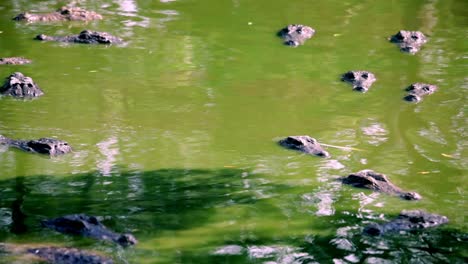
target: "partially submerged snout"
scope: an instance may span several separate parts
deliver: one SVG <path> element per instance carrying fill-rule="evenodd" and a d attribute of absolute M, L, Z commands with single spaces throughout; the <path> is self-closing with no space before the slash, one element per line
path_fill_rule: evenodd
<path fill-rule="evenodd" d="M 290 149 L 296 150 L 309 154 L 327 158 L 331 155 L 326 151 L 323 148 L 318 142 L 317 140 L 309 136 L 303 135 L 305 136 L 289 136 L 279 141 L 279 144 L 284 147 Z"/>
<path fill-rule="evenodd" d="M 406 200 L 418 200 L 422 199 L 422 196 L 419 194 L 415 192 L 405 192 L 407 193 L 403 193 L 399 196 L 402 198 Z"/>
<path fill-rule="evenodd" d="M 116 241 L 118 244 L 124 247 L 125 247 L 137 244 L 138 242 L 136 238 L 133 235 L 129 234 L 121 234 Z"/>

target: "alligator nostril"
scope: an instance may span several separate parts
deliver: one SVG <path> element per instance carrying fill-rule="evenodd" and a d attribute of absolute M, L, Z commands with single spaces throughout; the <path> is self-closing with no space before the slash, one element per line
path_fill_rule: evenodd
<path fill-rule="evenodd" d="M 298 42 L 291 40 L 289 40 L 285 42 L 286 45 L 291 46 L 298 46 Z"/>
<path fill-rule="evenodd" d="M 407 101 L 412 102 L 417 102 L 421 99 L 418 96 L 410 94 L 411 95 L 407 95 L 406 97 L 403 98 Z"/>
<path fill-rule="evenodd" d="M 361 91 L 362 92 L 366 90 L 364 87 L 358 86 L 354 88 L 356 89 L 354 90 Z"/>

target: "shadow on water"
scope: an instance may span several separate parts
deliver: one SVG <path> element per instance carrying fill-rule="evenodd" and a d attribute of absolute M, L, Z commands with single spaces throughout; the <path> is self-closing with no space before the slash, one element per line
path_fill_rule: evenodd
<path fill-rule="evenodd" d="M 32 176 L 22 176 L 6 180 L 0 181 L 0 241 L 24 241 L 28 243 L 65 243 L 69 246 L 81 245 L 87 247 L 95 241 L 73 236 L 66 236 L 41 227 L 39 223 L 43 220 L 69 214 L 83 213 L 100 217 L 105 225 L 115 231 L 133 233 L 141 243 L 158 236 L 162 232 L 192 229 L 205 224 L 212 215 L 215 208 L 243 204 L 254 204 L 257 199 L 254 193 L 245 188 L 242 180 L 249 172 L 237 169 L 162 169 L 148 172 L 132 171 L 111 174 L 104 176 L 98 172 L 73 175 L 62 177 L 42 175 Z M 105 245 L 104 250 L 108 251 L 110 245 Z M 113 253 L 120 255 L 119 251 Z"/>
<path fill-rule="evenodd" d="M 14 190 L 16 192 L 16 196 L 15 200 L 11 203 L 11 213 L 12 223 L 10 228 L 11 232 L 15 234 L 19 234 L 26 233 L 28 229 L 24 222 L 26 217 L 21 208 L 24 202 L 25 187 L 24 184 L 24 178 L 20 177 L 15 179 Z"/>
<path fill-rule="evenodd" d="M 164 254 L 164 263 L 264 263 L 269 260 L 273 263 L 467 263 L 468 234 L 444 227 L 405 234 L 392 234 L 376 237 L 362 235 L 362 229 L 372 218 L 339 209 L 333 215 L 317 217 L 302 216 L 309 219 L 305 228 L 310 225 L 310 231 L 283 231 L 282 217 L 274 214 L 279 209 L 268 204 L 269 197 L 259 197 L 256 191 L 263 188 L 261 181 L 254 182 L 263 175 L 252 176 L 248 171 L 237 169 L 162 169 L 146 172 L 130 171 L 104 176 L 98 172 L 61 177 L 44 175 L 19 177 L 0 181 L 0 241 L 25 240 L 29 243 L 65 243 L 69 246 L 88 246 L 97 243 L 77 237 L 65 236 L 39 226 L 40 220 L 68 214 L 81 213 L 102 217 L 104 225 L 118 232 L 132 232 L 143 245 L 138 245 L 122 258 L 137 262 L 149 255 Z M 210 230 L 211 217 L 217 214 L 216 210 L 247 205 L 246 210 L 255 211 L 252 221 L 261 224 L 249 231 L 247 236 L 241 227 L 229 230 Z M 183 232 L 197 229 L 203 232 L 214 232 L 216 239 L 198 238 L 198 243 L 165 247 L 171 253 L 159 251 L 166 245 L 151 242 L 157 237 L 168 237 L 168 232 L 179 237 Z M 271 183 L 267 187 L 284 192 L 288 187 Z M 109 252 L 110 245 L 100 244 L 100 249 Z M 251 180 L 247 186 L 244 179 L 248 176 Z M 295 222 L 300 214 L 287 221 Z M 266 233 L 262 223 L 269 225 Z M 388 215 L 387 220 L 397 217 Z"/>
<path fill-rule="evenodd" d="M 216 207 L 232 204 L 240 204 L 255 203 L 256 198 L 250 191 L 243 188 L 242 177 L 247 171 L 235 169 L 163 169 L 147 172 L 128 172 L 103 176 L 98 173 L 81 174 L 64 177 L 48 176 L 44 175 L 21 177 L 0 181 L 1 196 L 0 205 L 4 217 L 11 217 L 10 232 L 18 234 L 36 230 L 40 220 L 68 214 L 81 213 L 103 217 L 109 226 L 115 225 L 117 229 L 131 228 L 126 232 L 134 230 L 146 234 L 160 230 L 171 230 L 186 229 L 203 223 L 205 219 L 210 218 L 210 210 Z M 0 239 L 5 237 L 5 227 L 0 227 Z"/>

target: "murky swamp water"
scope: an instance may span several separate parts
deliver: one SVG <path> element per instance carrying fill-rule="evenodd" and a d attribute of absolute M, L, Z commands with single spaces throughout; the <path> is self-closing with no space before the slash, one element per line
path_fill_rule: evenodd
<path fill-rule="evenodd" d="M 99 251 L 120 263 L 462 263 L 468 260 L 466 215 L 467 171 L 467 55 L 468 3 L 462 0 L 396 1 L 177 0 L 169 1 L 122 0 L 76 1 L 78 6 L 103 13 L 105 20 L 86 23 L 26 24 L 10 20 L 21 11 L 48 12 L 64 5 L 66 1 L 2 0 L 0 4 L 0 57 L 23 56 L 34 60 L 30 65 L 0 67 L 0 79 L 18 70 L 33 78 L 47 95 L 31 101 L 0 98 L 0 134 L 15 138 L 30 139 L 54 137 L 68 141 L 74 148 L 73 154 L 50 158 L 5 148 L 0 148 L 0 242 L 22 244 L 51 244 Z M 100 217 L 106 225 L 116 231 L 133 233 L 140 242 L 135 247 L 123 249 L 108 243 L 62 234 L 40 227 L 39 220 L 75 213 L 84 213 Z M 360 234 L 366 224 L 391 219 L 404 209 L 420 209 L 447 216 L 451 222 L 440 228 L 421 232 L 374 237 Z M 420 193 L 424 199 L 413 202 L 342 185 L 337 178 L 367 168 L 387 174 L 397 186 Z M 126 46 L 94 46 L 38 42 L 32 39 L 37 34 L 61 35 L 76 34 L 84 29 L 106 31 L 127 40 Z M 327 148 L 333 158 L 323 159 L 280 148 L 275 141 L 287 135 L 307 135 L 327 144 L 352 147 L 363 151 Z M 420 30 L 428 36 L 429 42 L 414 56 L 400 52 L 387 38 L 401 29 Z M 298 48 L 285 47 L 275 33 L 291 22 L 308 25 L 318 31 L 314 37 Z M 346 71 L 363 69 L 373 72 L 378 80 L 367 94 L 353 92 L 350 86 L 340 81 L 339 76 Z M 414 82 L 438 84 L 439 90 L 416 105 L 403 101 L 405 87 Z M 8 255 L 0 255 L 6 263 L 13 261 Z M 26 258 L 16 263 L 31 263 Z"/>

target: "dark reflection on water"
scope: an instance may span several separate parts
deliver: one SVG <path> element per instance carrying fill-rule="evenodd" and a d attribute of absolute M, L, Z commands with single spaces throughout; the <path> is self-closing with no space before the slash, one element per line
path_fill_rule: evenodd
<path fill-rule="evenodd" d="M 82 213 L 100 217 L 107 226 L 117 231 L 134 233 L 142 243 L 163 231 L 191 229 L 204 224 L 212 216 L 211 212 L 217 207 L 227 207 L 231 205 L 254 204 L 257 200 L 256 195 L 245 188 L 242 177 L 247 171 L 235 169 L 163 169 L 149 172 L 126 172 L 104 175 L 99 172 L 62 177 L 44 175 L 21 177 L 0 181 L 0 222 L 0 242 L 13 238 L 12 234 L 26 234 L 28 242 L 50 243 L 68 238 L 39 227 L 40 220 L 68 214 Z M 80 243 L 81 238 L 74 237 L 73 241 Z M 118 250 L 113 254 L 119 254 Z"/>
<path fill-rule="evenodd" d="M 28 229 L 24 222 L 26 217 L 22 210 L 22 206 L 24 202 L 24 198 L 26 191 L 24 184 L 24 178 L 16 178 L 15 181 L 14 190 L 16 194 L 16 199 L 12 202 L 11 209 L 11 216 L 12 222 L 10 231 L 15 234 L 19 234 L 26 233 Z"/>
<path fill-rule="evenodd" d="M 148 172 L 130 172 L 117 174 L 103 175 L 99 173 L 93 173 L 69 176 L 62 178 L 54 176 L 36 176 L 20 177 L 0 182 L 2 200 L 0 201 L 1 209 L 6 212 L 10 207 L 13 221 L 11 225 L 16 228 L 26 225 L 24 220 L 33 229 L 41 219 L 67 214 L 82 213 L 118 219 L 117 228 L 137 229 L 144 235 L 164 229 L 180 229 L 202 224 L 204 219 L 210 217 L 209 211 L 217 206 L 234 204 L 255 203 L 256 198 L 252 193 L 240 191 L 243 189 L 242 175 L 245 171 L 234 169 L 207 170 L 199 169 L 164 169 Z"/>
<path fill-rule="evenodd" d="M 12 234 L 27 234 L 29 241 L 51 242 L 64 240 L 63 236 L 42 228 L 38 224 L 40 220 L 67 214 L 82 213 L 101 217 L 106 225 L 118 232 L 133 232 L 142 244 L 167 231 L 173 232 L 196 229 L 209 223 L 216 209 L 248 205 L 251 211 L 259 211 L 264 217 L 280 209 L 267 203 L 269 199 L 261 199 L 255 191 L 262 188 L 260 179 L 265 176 L 258 174 L 251 177 L 250 184 L 246 187 L 244 179 L 247 171 L 238 169 L 163 169 L 147 172 L 132 171 L 105 175 L 98 172 L 64 177 L 40 176 L 21 177 L 0 181 L 1 198 L 0 205 L 1 219 L 0 240 L 4 241 L 13 238 Z M 320 213 L 320 207 L 316 214 L 321 217 L 312 223 L 314 230 L 330 230 L 329 236 L 318 232 L 305 235 L 298 235 L 291 231 L 291 235 L 263 233 L 254 228 L 246 233 L 239 227 L 238 234 L 227 239 L 219 238 L 199 248 L 179 248 L 179 254 L 169 256 L 182 263 L 321 263 L 462 263 L 467 260 L 466 255 L 468 235 L 454 230 L 443 228 L 374 237 L 362 235 L 362 227 L 372 221 L 383 221 L 374 212 L 365 210 L 354 213 L 337 209 L 327 213 Z M 130 255 L 117 257 L 124 262 L 152 252 L 137 245 Z M 339 189 L 330 180 L 326 185 L 332 201 L 339 202 L 336 193 Z M 268 189 L 277 192 L 291 188 L 268 182 Z M 77 245 L 83 245 L 81 237 L 65 238 Z M 263 218 L 259 220 L 269 224 L 272 219 Z M 366 200 L 361 197 L 359 202 L 366 204 Z M 118 249 L 112 254 L 123 254 Z M 389 214 L 386 219 L 396 217 Z M 110 246 L 103 245 L 104 250 Z"/>

